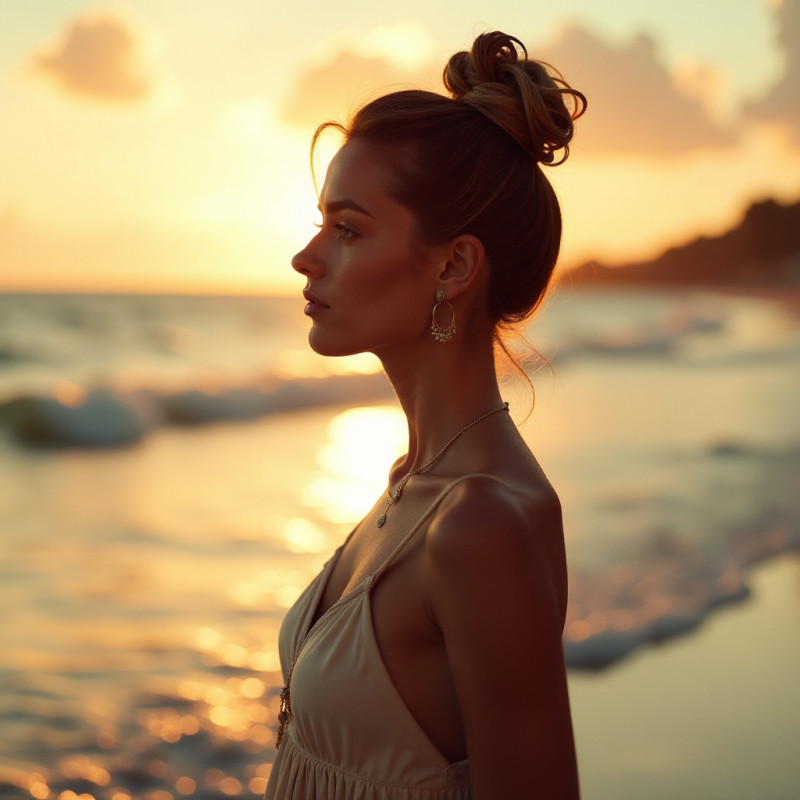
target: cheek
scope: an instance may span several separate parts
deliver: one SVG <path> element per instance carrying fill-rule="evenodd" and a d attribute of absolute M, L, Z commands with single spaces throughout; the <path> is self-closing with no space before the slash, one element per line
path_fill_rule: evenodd
<path fill-rule="evenodd" d="M 383 299 L 389 300 L 400 295 L 405 296 L 413 286 L 414 280 L 412 270 L 405 259 L 397 256 L 397 251 L 391 248 L 377 247 L 361 250 L 350 262 L 343 265 L 339 283 L 341 291 L 356 303 L 381 301 Z"/>
<path fill-rule="evenodd" d="M 428 279 L 433 268 L 412 252 L 404 235 L 363 241 L 342 255 L 337 275 L 335 295 L 342 301 L 340 308 L 358 328 L 363 325 L 373 330 L 389 327 L 395 329 L 400 325 L 408 334 L 426 328 L 431 324 L 429 318 L 435 300 L 433 282 Z"/>
<path fill-rule="evenodd" d="M 427 294 L 426 285 L 416 270 L 414 265 L 402 258 L 385 262 L 365 276 L 358 294 L 374 306 L 376 313 L 381 313 L 390 318 L 410 319 L 419 317 L 420 313 L 427 314 Z"/>

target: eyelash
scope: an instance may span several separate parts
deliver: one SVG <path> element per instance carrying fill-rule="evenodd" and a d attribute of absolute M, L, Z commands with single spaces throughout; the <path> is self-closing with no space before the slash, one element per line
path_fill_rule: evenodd
<path fill-rule="evenodd" d="M 337 223 L 333 226 L 337 230 L 336 238 L 345 241 L 352 239 L 357 235 L 356 231 L 342 223 Z M 321 223 L 314 223 L 314 226 L 321 229 L 324 225 Z"/>

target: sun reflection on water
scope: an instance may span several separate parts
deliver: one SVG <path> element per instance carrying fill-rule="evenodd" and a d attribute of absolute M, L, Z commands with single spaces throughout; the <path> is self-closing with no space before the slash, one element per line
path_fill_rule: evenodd
<path fill-rule="evenodd" d="M 327 441 L 317 452 L 317 462 L 324 472 L 308 484 L 302 494 L 303 502 L 316 510 L 329 522 L 351 524 L 365 514 L 385 488 L 389 469 L 394 460 L 403 453 L 407 443 L 407 428 L 405 418 L 400 409 L 390 406 L 373 406 L 350 409 L 333 418 L 327 429 Z"/>
<path fill-rule="evenodd" d="M 296 553 L 319 553 L 325 551 L 328 544 L 328 539 L 324 532 L 311 522 L 303 518 L 294 518 L 287 521 L 284 527 L 284 539 L 289 550 Z"/>

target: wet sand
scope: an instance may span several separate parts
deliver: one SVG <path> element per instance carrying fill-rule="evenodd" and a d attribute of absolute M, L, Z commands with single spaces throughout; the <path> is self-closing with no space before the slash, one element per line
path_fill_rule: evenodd
<path fill-rule="evenodd" d="M 592 800 L 796 800 L 800 791 L 800 679 L 800 553 L 782 555 L 753 569 L 748 580 L 753 594 L 738 604 L 718 609 L 696 632 L 640 651 L 610 670 L 596 674 L 571 673 L 570 686 L 584 799 Z"/>

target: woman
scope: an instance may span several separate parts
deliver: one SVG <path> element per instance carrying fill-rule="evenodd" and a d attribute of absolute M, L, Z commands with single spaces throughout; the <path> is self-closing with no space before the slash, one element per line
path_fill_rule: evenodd
<path fill-rule="evenodd" d="M 471 51 L 452 56 L 443 75 L 450 98 L 416 90 L 393 93 L 365 105 L 348 126 L 333 125 L 345 134 L 345 143 L 330 164 L 320 196 L 321 231 L 293 259 L 293 268 L 306 277 L 306 313 L 312 321 L 309 342 L 317 353 L 334 356 L 370 351 L 380 358 L 409 422 L 409 450 L 392 466 L 386 491 L 286 616 L 279 639 L 284 679 L 276 758 L 265 797 L 454 800 L 458 798 L 577 798 L 578 784 L 561 640 L 568 595 L 559 499 L 514 426 L 500 396 L 493 357 L 501 328 L 528 317 L 542 299 L 558 254 L 561 223 L 557 200 L 539 165 L 564 159 L 585 98 L 528 56 L 518 39 L 496 32 L 478 36 Z"/>

